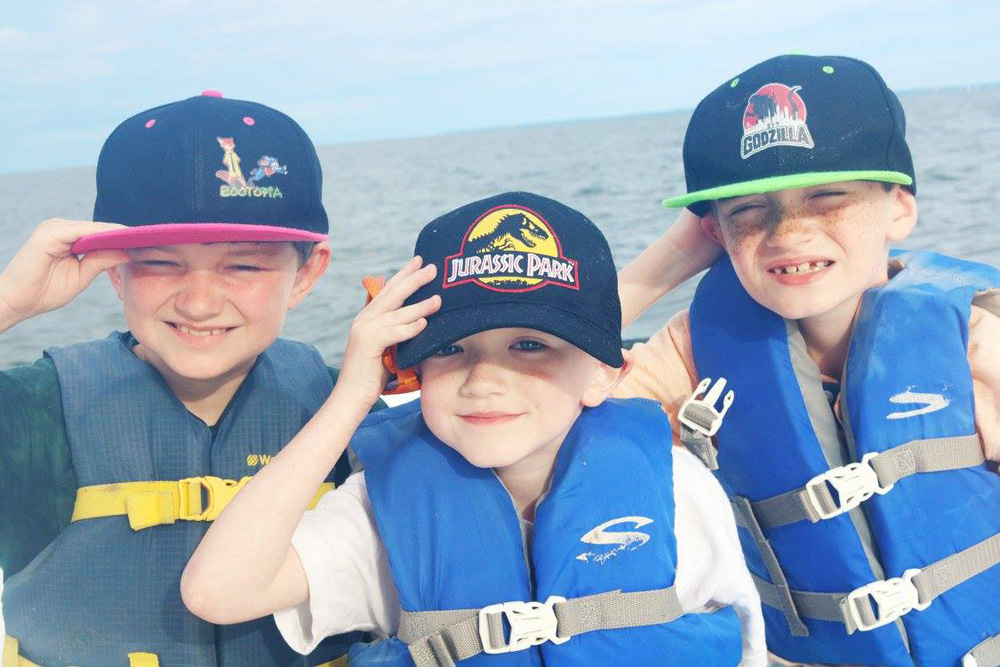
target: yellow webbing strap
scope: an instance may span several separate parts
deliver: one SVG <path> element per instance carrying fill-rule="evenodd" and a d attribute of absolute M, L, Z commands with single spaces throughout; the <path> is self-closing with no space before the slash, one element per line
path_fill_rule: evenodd
<path fill-rule="evenodd" d="M 316 665 L 315 667 L 347 667 L 348 664 L 346 654 L 337 659 Z"/>
<path fill-rule="evenodd" d="M 9 636 L 4 636 L 2 656 L 0 654 L 0 667 L 41 667 L 35 663 L 20 656 L 18 640 Z M 129 667 L 159 667 L 159 661 L 156 654 L 143 652 L 128 653 Z M 320 664 L 315 667 L 347 667 L 347 660 L 346 655 L 336 659 Z"/>
<path fill-rule="evenodd" d="M 18 640 L 10 636 L 5 635 L 3 642 L 2 660 L 0 660 L 0 667 L 39 667 L 38 665 L 20 656 Z"/>
<path fill-rule="evenodd" d="M 18 640 L 9 636 L 4 636 L 2 656 L 0 654 L 0 667 L 41 667 L 35 663 L 20 656 Z M 159 661 L 156 654 L 143 652 L 128 653 L 129 667 L 159 667 Z M 347 667 L 347 655 L 321 664 L 315 667 Z"/>
<path fill-rule="evenodd" d="M 39 665 L 23 657 L 19 653 L 19 644 L 17 639 L 9 636 L 4 636 L 2 659 L 0 662 L 0 667 L 40 667 Z M 159 661 L 156 654 L 143 652 L 128 653 L 129 667 L 159 667 Z"/>
<path fill-rule="evenodd" d="M 78 488 L 71 522 L 102 517 L 127 515 L 132 529 L 137 531 L 153 526 L 173 523 L 178 520 L 193 521 L 213 521 L 251 477 L 245 477 L 237 481 L 209 476 L 173 481 L 149 481 L 87 486 Z M 335 486 L 331 483 L 323 483 L 310 504 L 312 509 L 322 496 Z"/>

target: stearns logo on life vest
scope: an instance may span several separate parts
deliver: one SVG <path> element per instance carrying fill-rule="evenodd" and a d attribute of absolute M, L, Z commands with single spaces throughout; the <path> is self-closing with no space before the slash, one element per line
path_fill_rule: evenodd
<path fill-rule="evenodd" d="M 795 146 L 812 149 L 814 145 L 812 137 L 806 124 L 806 105 L 799 94 L 800 86 L 790 87 L 780 83 L 769 83 L 761 87 L 749 98 L 743 114 L 743 134 L 741 146 L 741 157 L 745 159 L 761 151 L 778 146 Z"/>
<path fill-rule="evenodd" d="M 535 211 L 519 205 L 506 205 L 493 208 L 476 219 L 466 232 L 459 252 L 445 258 L 443 287 L 448 288 L 471 282 L 491 290 L 505 292 L 524 292 L 538 289 L 550 284 L 579 290 L 578 261 L 563 256 L 560 242 L 549 224 Z"/>

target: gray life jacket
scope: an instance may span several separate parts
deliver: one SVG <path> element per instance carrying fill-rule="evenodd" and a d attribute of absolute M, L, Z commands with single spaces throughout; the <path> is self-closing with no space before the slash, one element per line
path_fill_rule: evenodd
<path fill-rule="evenodd" d="M 182 570 L 208 528 L 208 522 L 182 520 L 134 531 L 127 516 L 109 516 L 73 522 L 28 565 L 4 584 L 3 607 L 7 634 L 17 639 L 22 658 L 44 665 L 127 665 L 129 653 L 155 653 L 161 665 L 316 665 L 344 653 L 358 638 L 358 633 L 328 639 L 308 658 L 287 647 L 271 618 L 219 627 L 195 618 L 183 605 L 179 584 Z M 333 388 L 329 371 L 314 347 L 279 339 L 263 352 L 220 418 L 214 438 L 209 427 L 185 408 L 153 367 L 137 358 L 130 348 L 131 335 L 116 333 L 103 340 L 46 350 L 58 370 L 67 434 L 79 487 L 156 480 L 180 480 L 208 476 L 236 480 L 253 474 L 285 445 L 315 413 Z"/>

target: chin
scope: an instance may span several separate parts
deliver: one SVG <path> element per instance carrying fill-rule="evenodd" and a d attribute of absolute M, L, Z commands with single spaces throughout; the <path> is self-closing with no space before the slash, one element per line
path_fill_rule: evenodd
<path fill-rule="evenodd" d="M 491 447 L 485 447 L 481 444 L 470 448 L 449 446 L 466 460 L 469 464 L 482 469 L 491 468 L 502 468 L 515 462 L 510 455 L 505 456 L 503 451 L 491 451 Z"/>

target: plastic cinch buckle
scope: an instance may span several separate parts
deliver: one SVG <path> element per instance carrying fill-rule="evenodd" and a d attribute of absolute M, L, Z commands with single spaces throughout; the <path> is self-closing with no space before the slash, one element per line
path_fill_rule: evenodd
<path fill-rule="evenodd" d="M 520 651 L 549 641 L 555 644 L 565 643 L 571 637 L 557 637 L 557 620 L 554 609 L 554 604 L 567 601 L 563 596 L 550 596 L 544 603 L 533 601 L 528 602 L 518 601 L 499 603 L 482 608 L 479 612 L 479 635 L 486 654 L 499 654 Z M 495 648 L 491 643 L 487 616 L 499 613 L 504 614 L 511 630 L 509 643 Z"/>
<path fill-rule="evenodd" d="M 711 437 L 715 435 L 721 426 L 723 418 L 733 403 L 735 395 L 732 389 L 725 394 L 721 410 L 716 410 L 715 406 L 725 387 L 727 382 L 725 378 L 719 378 L 713 386 L 709 389 L 712 382 L 712 378 L 704 378 L 697 386 L 694 392 L 683 404 L 678 413 L 678 419 L 692 430 L 701 433 L 707 437 Z M 698 397 L 704 393 L 703 399 Z"/>
<path fill-rule="evenodd" d="M 918 568 L 905 570 L 902 576 L 874 582 L 856 589 L 847 595 L 840 603 L 847 625 L 848 634 L 853 634 L 854 630 L 867 631 L 892 623 L 912 610 L 925 610 L 931 602 L 920 604 L 919 594 L 912 579 L 922 571 Z M 872 623 L 866 623 L 861 616 L 859 603 L 865 601 L 869 596 L 875 601 L 876 617 Z"/>
<path fill-rule="evenodd" d="M 179 518 L 183 520 L 198 521 L 210 521 L 215 519 L 243 486 L 242 481 L 235 481 L 212 476 L 179 480 L 180 496 Z M 202 490 L 205 490 L 205 502 L 202 501 Z"/>
<path fill-rule="evenodd" d="M 876 472 L 871 465 L 872 459 L 879 455 L 876 451 L 864 455 L 860 462 L 854 462 L 829 470 L 810 479 L 805 486 L 807 503 L 819 518 L 810 519 L 813 523 L 840 515 L 853 509 L 876 494 L 882 495 L 891 490 L 895 484 L 881 487 Z M 817 492 L 826 484 L 832 486 L 837 493 L 837 507 L 829 511 L 825 510 Z"/>

